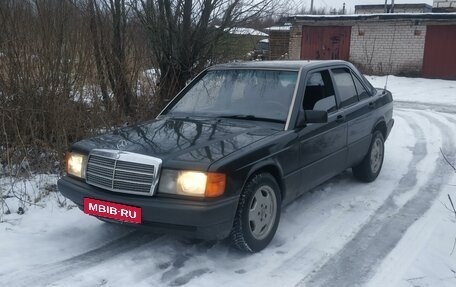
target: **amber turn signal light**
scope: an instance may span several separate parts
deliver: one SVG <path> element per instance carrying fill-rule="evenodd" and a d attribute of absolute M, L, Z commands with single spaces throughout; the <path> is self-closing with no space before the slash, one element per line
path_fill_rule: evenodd
<path fill-rule="evenodd" d="M 207 177 L 205 193 L 205 197 L 217 197 L 223 194 L 225 190 L 226 184 L 226 175 L 221 173 L 213 173 L 209 172 L 208 174 L 207 172 Z"/>

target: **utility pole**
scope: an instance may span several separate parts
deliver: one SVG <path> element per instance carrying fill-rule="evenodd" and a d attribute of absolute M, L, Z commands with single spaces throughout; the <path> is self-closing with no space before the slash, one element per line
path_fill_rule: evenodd
<path fill-rule="evenodd" d="M 310 13 L 310 14 L 314 14 L 313 11 L 314 0 L 311 0 Z"/>
<path fill-rule="evenodd" d="M 346 5 L 344 1 L 343 5 L 342 14 L 345 15 L 346 13 Z"/>
<path fill-rule="evenodd" d="M 391 5 L 388 9 L 388 6 L 387 1 L 389 0 L 385 0 L 384 13 L 394 13 L 394 0 L 391 0 Z"/>

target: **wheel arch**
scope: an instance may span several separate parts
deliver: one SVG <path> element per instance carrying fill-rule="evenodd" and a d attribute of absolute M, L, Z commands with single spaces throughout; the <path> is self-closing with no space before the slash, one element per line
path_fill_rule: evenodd
<path fill-rule="evenodd" d="M 387 127 L 386 122 L 384 118 L 382 118 L 377 121 L 372 130 L 372 134 L 374 134 L 377 130 L 381 132 L 384 138 L 385 141 L 387 137 Z"/>
<path fill-rule="evenodd" d="M 264 172 L 271 174 L 275 179 L 279 186 L 282 200 L 282 203 L 286 195 L 286 189 L 285 184 L 283 178 L 283 171 L 279 164 L 275 161 L 271 159 L 263 161 L 252 166 L 249 171 L 247 176 L 242 186 L 242 190 L 244 190 L 245 186 L 252 177 L 257 174 Z"/>

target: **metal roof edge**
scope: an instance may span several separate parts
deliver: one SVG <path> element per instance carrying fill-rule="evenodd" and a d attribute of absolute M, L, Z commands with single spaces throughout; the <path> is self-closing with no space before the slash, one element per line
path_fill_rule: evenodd
<path fill-rule="evenodd" d="M 456 20 L 456 13 L 382 13 L 380 14 L 363 14 L 341 15 L 297 15 L 291 16 L 287 19 L 294 22 L 299 21 L 338 21 L 369 20 L 430 20 Z"/>

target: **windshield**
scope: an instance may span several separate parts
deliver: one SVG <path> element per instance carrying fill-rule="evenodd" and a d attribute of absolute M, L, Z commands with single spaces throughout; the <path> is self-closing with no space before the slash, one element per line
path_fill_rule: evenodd
<path fill-rule="evenodd" d="M 183 95 L 183 97 L 171 108 L 170 112 L 195 115 L 201 115 L 218 117 L 229 116 L 248 116 L 258 118 L 277 120 L 285 122 L 291 102 L 298 74 L 296 71 L 256 70 L 250 70 L 241 69 L 237 70 L 217 70 L 209 71 Z"/>

